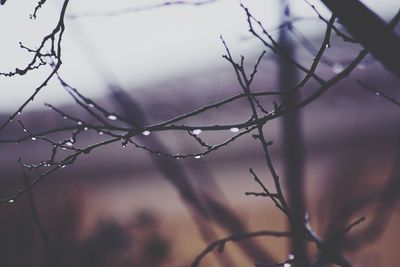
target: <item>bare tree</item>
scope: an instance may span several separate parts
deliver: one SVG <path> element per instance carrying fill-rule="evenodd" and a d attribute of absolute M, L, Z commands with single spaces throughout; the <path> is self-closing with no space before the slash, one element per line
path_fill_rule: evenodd
<path fill-rule="evenodd" d="M 38 140 L 51 147 L 47 158 L 37 163 L 27 163 L 21 158 L 19 162 L 24 172 L 24 187 L 0 200 L 5 204 L 17 201 L 22 195 L 27 194 L 31 205 L 32 212 L 44 242 L 50 263 L 54 263 L 54 251 L 36 210 L 32 189 L 45 178 L 60 170 L 73 164 L 83 156 L 109 144 L 120 143 L 122 147 L 135 147 L 151 154 L 152 161 L 162 175 L 176 190 L 193 217 L 203 238 L 209 245 L 194 260 L 191 266 L 199 266 L 203 258 L 216 249 L 222 251 L 227 242 L 238 242 L 240 249 L 259 266 L 326 266 L 333 264 L 340 266 L 353 266 L 344 254 L 378 238 L 393 209 L 398 196 L 398 168 L 394 168 L 392 176 L 383 191 L 376 195 L 353 200 L 356 194 L 346 195 L 354 206 L 332 209 L 332 216 L 326 236 L 319 235 L 310 221 L 306 198 L 305 150 L 302 131 L 301 110 L 317 100 L 329 90 L 347 78 L 366 57 L 370 53 L 395 76 L 400 76 L 399 52 L 400 42 L 394 29 L 400 18 L 400 12 L 387 24 L 358 0 L 344 1 L 322 1 L 332 12 L 329 18 L 322 15 L 315 6 L 307 2 L 308 7 L 316 13 L 318 23 L 324 25 L 325 31 L 318 48 L 293 27 L 299 18 L 292 17 L 288 1 L 282 1 L 280 11 L 282 18 L 277 37 L 244 4 L 240 3 L 250 33 L 265 49 L 253 63 L 247 63 L 248 59 L 242 56 L 238 58 L 221 35 L 221 42 L 225 50 L 223 57 L 231 66 L 241 92 L 221 100 L 160 122 L 152 121 L 136 99 L 126 93 L 112 77 L 111 71 L 105 66 L 99 71 L 108 74 L 107 84 L 115 109 L 87 97 L 62 77 L 59 71 L 62 66 L 62 42 L 69 1 L 64 0 L 59 13 L 59 20 L 51 32 L 43 38 L 41 43 L 34 50 L 20 43 L 20 47 L 32 54 L 32 59 L 25 67 L 0 73 L 4 77 L 22 76 L 48 65 L 52 70 L 21 106 L 0 125 L 0 131 L 5 131 L 9 127 L 18 125 L 23 133 L 19 136 L 0 140 L 2 144 Z M 181 159 L 201 159 L 247 136 L 251 136 L 259 142 L 268 176 L 272 177 L 272 188 L 267 187 L 264 175 L 259 174 L 249 165 L 249 175 L 259 187 L 259 192 L 245 192 L 248 196 L 264 197 L 270 200 L 287 219 L 288 231 L 263 230 L 254 232 L 249 231 L 245 223 L 224 198 L 222 191 L 212 179 L 207 180 L 207 187 L 198 188 L 190 178 Z M 73 99 L 76 106 L 86 112 L 87 117 L 77 117 L 50 104 L 46 104 L 49 109 L 59 115 L 63 124 L 39 131 L 28 126 L 20 117 L 24 110 L 47 85 L 53 79 L 57 80 Z M 325 52 L 331 47 L 333 38 L 352 43 L 361 49 L 343 68 L 337 69 L 335 74 L 326 79 L 318 70 L 321 64 L 332 65 Z M 196 124 L 196 119 L 209 111 L 235 105 L 240 101 L 246 104 L 245 118 L 229 123 Z M 258 76 L 267 53 L 275 58 L 279 69 L 277 90 L 256 90 L 254 84 Z M 270 150 L 273 143 L 267 133 L 269 124 L 278 118 L 282 123 L 283 173 L 279 174 Z M 290 248 L 285 259 L 278 259 L 252 239 L 261 236 L 285 238 L 290 239 Z M 156 133 L 172 132 L 190 139 L 198 148 L 196 152 L 182 153 L 172 151 Z M 102 14 L 82 14 L 81 16 L 115 16 L 169 6 L 190 5 L 199 6 L 213 3 L 218 1 L 172 1 L 144 7 L 123 9 Z M 365 220 L 364 216 L 354 219 L 354 214 L 372 203 L 379 203 L 373 218 L 363 229 L 352 234 L 351 230 Z M 356 80 L 359 85 L 396 105 L 400 102 L 394 97 L 375 88 L 364 81 Z M 296 46 L 309 51 L 314 59 L 310 62 L 303 62 L 296 57 Z M 99 142 L 80 142 L 88 132 L 103 136 Z M 232 257 L 225 255 L 218 261 L 223 266 L 233 266 L 237 265 Z M 211 224 L 217 225 L 231 235 L 220 240 Z M 216 142 L 213 138 L 204 137 L 204 133 L 215 134 L 225 133 L 225 140 Z M 31 17 L 36 18 L 41 8 L 45 8 L 47 1 L 39 1 Z M 309 244 L 313 244 L 317 249 L 315 256 L 310 253 Z M 351 188 L 351 184 L 338 184 L 337 190 L 343 187 Z M 204 176 L 211 176 L 201 167 L 197 166 Z M 71 15 L 69 19 L 78 19 L 80 15 Z M 341 193 L 331 192 L 335 198 Z"/>

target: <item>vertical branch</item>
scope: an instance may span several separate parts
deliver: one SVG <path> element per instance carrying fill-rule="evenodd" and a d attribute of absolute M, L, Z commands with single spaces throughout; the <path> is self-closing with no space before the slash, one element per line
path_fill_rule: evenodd
<path fill-rule="evenodd" d="M 250 87 L 254 74 L 257 70 L 257 64 L 261 61 L 259 60 L 249 78 L 247 76 L 245 72 L 243 64 L 244 60 L 242 56 L 240 65 L 234 62 L 231 53 L 222 37 L 221 38 L 227 54 L 227 55 L 222 56 L 231 63 L 233 67 L 239 83 L 243 90 L 249 104 L 251 108 L 252 119 L 255 123 L 256 128 L 258 133 L 256 136 L 259 140 L 264 153 L 264 158 L 265 158 L 267 167 L 273 179 L 276 192 L 282 212 L 284 212 L 288 217 L 290 212 L 283 193 L 280 181 L 280 178 L 275 169 L 269 149 L 271 142 L 267 142 L 267 141 L 264 135 L 263 126 L 265 123 L 265 121 L 261 120 L 258 113 L 256 101 L 254 99 L 255 95 L 251 91 Z M 264 54 L 264 51 L 260 56 L 261 58 Z"/>
<path fill-rule="evenodd" d="M 25 173 L 22 176 L 24 184 L 25 184 L 26 188 L 28 188 L 27 192 L 27 196 L 34 221 L 38 229 L 40 235 L 43 241 L 46 257 L 47 262 L 47 266 L 51 266 L 54 261 L 52 260 L 54 259 L 48 235 L 40 219 L 40 217 L 38 213 L 36 204 L 30 184 L 30 183 L 29 179 Z"/>
<path fill-rule="evenodd" d="M 294 262 L 295 266 L 308 266 L 308 261 L 306 249 L 306 241 L 303 234 L 305 213 L 304 194 L 304 152 L 301 127 L 300 110 L 294 110 L 282 117 L 281 126 L 283 142 L 283 162 L 284 174 L 286 178 L 286 185 L 288 192 L 288 200 L 292 217 L 290 221 L 293 234 L 291 238 L 291 247 L 292 253 L 295 257 Z M 295 67 L 283 58 L 278 57 L 279 71 L 279 85 L 280 89 L 283 93 L 287 93 L 286 104 L 289 108 L 296 106 L 298 100 L 298 96 L 297 92 L 289 93 L 291 89 L 296 86 L 296 71 Z M 279 36 L 279 43 L 281 48 L 290 58 L 294 58 L 294 47 L 289 35 L 289 31 L 281 30 Z M 289 5 L 287 0 L 281 2 L 283 9 L 283 20 L 286 20 L 290 13 Z M 291 21 L 283 21 L 288 24 L 288 27 L 291 27 Z"/>

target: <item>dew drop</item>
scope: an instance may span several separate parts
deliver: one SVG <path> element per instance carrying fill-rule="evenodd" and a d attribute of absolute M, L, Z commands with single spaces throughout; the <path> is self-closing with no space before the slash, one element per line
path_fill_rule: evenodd
<path fill-rule="evenodd" d="M 17 115 L 20 115 L 21 113 L 21 111 L 19 111 L 18 110 Z"/>
<path fill-rule="evenodd" d="M 201 155 L 197 155 L 193 158 L 198 159 L 202 158 L 201 157 Z"/>
<path fill-rule="evenodd" d="M 128 146 L 128 140 L 126 139 L 122 139 L 121 142 L 122 147 L 125 148 Z"/>
<path fill-rule="evenodd" d="M 329 42 L 328 42 L 325 47 L 328 48 L 330 48 L 331 47 Z"/>
<path fill-rule="evenodd" d="M 22 130 L 25 132 L 27 132 L 27 129 L 25 128 Z"/>
<path fill-rule="evenodd" d="M 37 140 L 37 138 L 35 137 L 31 137 L 31 140 Z"/>
<path fill-rule="evenodd" d="M 143 131 L 142 134 L 146 136 L 150 135 L 151 132 L 147 130 Z"/>
<path fill-rule="evenodd" d="M 87 105 L 91 108 L 94 108 L 94 105 L 91 103 L 90 103 Z"/>
<path fill-rule="evenodd" d="M 69 141 L 68 140 L 65 144 L 68 146 L 73 146 L 73 143 Z"/>
<path fill-rule="evenodd" d="M 13 199 L 11 199 L 7 202 L 12 203 L 14 203 L 15 200 Z"/>
<path fill-rule="evenodd" d="M 199 135 L 202 131 L 201 129 L 196 129 L 191 132 L 195 135 Z"/>
<path fill-rule="evenodd" d="M 60 148 L 63 150 L 67 150 L 67 148 L 65 147 Z"/>
<path fill-rule="evenodd" d="M 378 92 L 374 93 L 378 96 L 380 96 L 380 93 Z"/>
<path fill-rule="evenodd" d="M 117 118 L 115 115 L 111 114 L 109 116 L 108 114 L 108 119 L 112 120 L 116 120 Z"/>
<path fill-rule="evenodd" d="M 84 127 L 84 129 L 82 130 L 87 131 L 88 129 L 88 127 Z"/>
<path fill-rule="evenodd" d="M 230 127 L 230 132 L 235 133 L 239 132 L 240 129 L 236 127 L 232 127 L 231 129 Z"/>
<path fill-rule="evenodd" d="M 291 267 L 291 264 L 289 263 L 284 263 L 283 267 Z"/>
<path fill-rule="evenodd" d="M 101 131 L 98 132 L 99 135 L 103 135 L 104 133 Z"/>
<path fill-rule="evenodd" d="M 67 165 L 62 165 L 61 168 L 65 168 L 66 166 Z"/>
<path fill-rule="evenodd" d="M 335 63 L 332 68 L 332 71 L 337 74 L 343 71 L 344 70 L 344 66 L 343 65 L 339 63 Z"/>
<path fill-rule="evenodd" d="M 77 122 L 78 125 L 82 125 L 82 122 L 80 121 Z"/>
<path fill-rule="evenodd" d="M 294 260 L 295 256 L 293 254 L 289 254 L 289 258 L 290 260 Z"/>
<path fill-rule="evenodd" d="M 63 116 L 63 119 L 68 119 L 68 117 L 67 116 Z"/>

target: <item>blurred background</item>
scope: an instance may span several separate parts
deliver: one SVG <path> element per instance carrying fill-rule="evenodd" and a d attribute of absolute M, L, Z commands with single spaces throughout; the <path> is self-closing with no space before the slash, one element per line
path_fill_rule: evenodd
<path fill-rule="evenodd" d="M 154 155 L 130 145 L 125 149 L 118 143 L 105 146 L 79 158 L 75 163 L 48 176 L 30 191 L 14 202 L 0 205 L 0 266 L 189 266 L 196 256 L 212 241 L 234 233 L 263 230 L 288 230 L 287 221 L 269 199 L 246 196 L 245 191 L 261 191 L 248 171 L 252 167 L 269 188 L 274 188 L 260 144 L 250 135 L 246 135 L 227 146 L 199 159 L 190 158 L 175 160 Z M 180 4 L 157 7 L 163 1 L 115 1 L 109 3 L 86 0 L 70 3 L 65 21 L 66 31 L 63 40 L 63 64 L 59 73 L 67 82 L 101 105 L 118 113 L 143 112 L 142 121 L 149 125 L 169 119 L 242 92 L 231 65 L 221 57 L 225 52 L 220 39 L 222 34 L 235 58 L 245 57 L 247 67 L 251 68 L 265 47 L 249 33 L 245 14 L 236 1 L 219 0 L 203 5 Z M 347 79 L 339 83 L 320 98 L 301 110 L 299 114 L 304 147 L 304 188 L 310 223 L 321 237 L 326 237 L 341 230 L 357 218 L 365 216 L 366 220 L 351 232 L 339 247 L 355 266 L 398 266 L 399 215 L 398 197 L 400 177 L 399 107 L 368 91 L 355 82 L 358 78 L 394 97 L 398 96 L 399 80 L 369 55 Z M 50 1 L 41 8 L 35 21 L 28 18 L 36 4 L 10 0 L 0 10 L 2 41 L 0 45 L 0 71 L 7 72 L 25 64 L 31 59 L 29 53 L 19 48 L 18 42 L 34 48 L 56 23 L 62 1 Z M 33 177 L 38 173 L 21 168 L 18 159 L 31 163 L 47 160 L 51 154 L 51 145 L 40 140 L 29 140 L 21 143 L 1 144 L 0 163 L 0 197 L 7 197 L 24 186 L 23 174 Z M 68 114 L 90 121 L 91 116 L 78 106 L 54 78 L 19 117 L 33 133 L 66 125 L 66 121 L 58 114 L 44 107 L 43 103 L 51 103 Z M 288 238 L 259 237 L 248 241 L 227 244 L 223 253 L 215 252 L 208 255 L 201 266 L 251 266 L 272 256 L 278 261 L 287 259 L 289 252 Z M 289 5 L 293 20 L 293 30 L 287 30 L 297 60 L 309 67 L 322 41 L 326 26 L 305 1 L 291 1 Z M 24 101 L 50 72 L 50 68 L 44 67 L 21 77 L 1 77 L 0 122 L 5 121 Z M 344 42 L 334 34 L 318 70 L 318 75 L 327 79 L 338 73 L 358 54 L 360 46 Z M 198 153 L 200 149 L 186 133 L 172 131 L 153 134 L 136 139 L 141 144 L 170 153 Z M 250 117 L 251 109 L 244 99 L 189 119 L 190 125 L 209 125 L 240 122 Z M 273 35 L 278 38 L 282 15 L 281 1 L 242 1 Z M 254 82 L 253 91 L 279 91 L 279 57 L 267 50 Z M 283 173 L 282 120 L 277 118 L 264 126 L 267 140 L 273 141 L 271 153 L 279 174 Z M 362 1 L 387 21 L 399 10 L 396 1 L 372 1 Z M 0 132 L 1 141 L 16 138 L 25 134 L 16 122 Z M 232 136 L 231 132 L 202 132 L 201 137 L 214 144 Z M 77 142 L 83 146 L 104 140 L 104 136 L 89 130 Z M 267 110 L 272 110 L 279 97 L 265 97 L 260 100 Z M 312 82 L 300 90 L 305 96 L 317 89 L 316 84 Z M 319 11 L 329 19 L 329 12 L 315 1 Z M 316 254 L 316 248 L 310 243 L 310 254 Z M 123 108 L 128 102 L 130 109 Z"/>

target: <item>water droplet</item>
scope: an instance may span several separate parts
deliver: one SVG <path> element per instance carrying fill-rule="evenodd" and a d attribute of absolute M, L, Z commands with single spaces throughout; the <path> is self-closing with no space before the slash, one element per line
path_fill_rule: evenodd
<path fill-rule="evenodd" d="M 19 111 L 18 110 L 17 115 L 20 115 L 21 113 L 21 111 Z"/>
<path fill-rule="evenodd" d="M 325 47 L 328 48 L 330 48 L 331 47 L 329 42 L 328 42 Z"/>
<path fill-rule="evenodd" d="M 67 150 L 67 148 L 65 147 L 60 148 L 63 150 Z"/>
<path fill-rule="evenodd" d="M 289 263 L 284 263 L 283 267 L 291 267 L 291 264 Z"/>
<path fill-rule="evenodd" d="M 82 125 L 82 122 L 80 121 L 77 122 L 78 125 Z"/>
<path fill-rule="evenodd" d="M 91 103 L 90 103 L 87 105 L 91 108 L 94 108 L 94 105 Z"/>
<path fill-rule="evenodd" d="M 292 254 L 290 254 L 289 257 L 290 260 L 292 260 L 296 257 Z"/>
<path fill-rule="evenodd" d="M 69 141 L 68 140 L 65 144 L 68 146 L 73 146 L 73 143 Z"/>
<path fill-rule="evenodd" d="M 128 140 L 126 139 L 122 139 L 121 142 L 122 147 L 126 148 L 128 145 Z"/>
<path fill-rule="evenodd" d="M 108 116 L 108 119 L 112 120 L 116 120 L 117 118 L 115 115 L 111 114 Z"/>
<path fill-rule="evenodd" d="M 151 134 L 151 132 L 147 130 L 146 130 L 141 133 L 146 136 L 147 136 Z"/>
<path fill-rule="evenodd" d="M 63 119 L 68 119 L 68 117 L 67 116 L 63 116 Z"/>
<path fill-rule="evenodd" d="M 202 158 L 201 157 L 201 155 L 197 155 L 193 158 L 198 159 Z"/>
<path fill-rule="evenodd" d="M 99 135 L 103 135 L 104 133 L 101 131 L 98 132 Z"/>
<path fill-rule="evenodd" d="M 61 168 L 65 168 L 66 166 L 67 165 L 62 165 Z"/>
<path fill-rule="evenodd" d="M 201 129 L 196 129 L 191 132 L 195 135 L 199 135 L 202 131 Z"/>
<path fill-rule="evenodd" d="M 378 96 L 382 95 L 378 92 L 374 93 Z"/>
<path fill-rule="evenodd" d="M 84 127 L 84 131 L 87 131 L 88 129 L 88 127 Z"/>
<path fill-rule="evenodd" d="M 35 137 L 31 137 L 31 140 L 37 140 L 37 138 Z"/>
<path fill-rule="evenodd" d="M 12 203 L 16 200 L 12 199 L 11 199 L 7 202 Z"/>
<path fill-rule="evenodd" d="M 335 63 L 332 68 L 332 71 L 337 74 L 343 71 L 344 70 L 344 66 L 343 65 L 339 63 Z"/>
<path fill-rule="evenodd" d="M 239 132 L 240 129 L 236 127 L 232 127 L 231 129 L 230 127 L 230 132 L 235 133 Z"/>
<path fill-rule="evenodd" d="M 25 132 L 27 132 L 27 129 L 25 128 L 22 130 Z"/>

